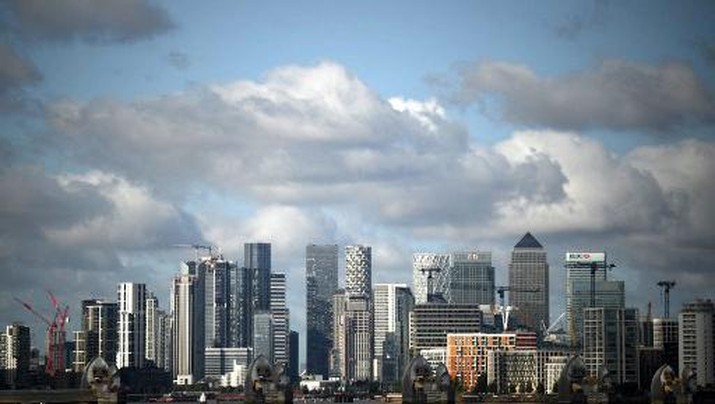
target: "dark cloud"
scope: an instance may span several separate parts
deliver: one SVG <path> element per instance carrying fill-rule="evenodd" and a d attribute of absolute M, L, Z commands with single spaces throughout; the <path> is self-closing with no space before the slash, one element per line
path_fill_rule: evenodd
<path fill-rule="evenodd" d="M 164 33 L 174 26 L 166 10 L 148 1 L 142 0 L 107 1 L 75 0 L 52 1 L 48 2 L 40 0 L 11 0 L 6 5 L 15 19 L 11 23 L 21 38 L 33 40 L 58 41 L 82 40 L 89 42 L 132 42 Z"/>
<path fill-rule="evenodd" d="M 33 63 L 23 57 L 19 54 L 10 46 L 4 43 L 0 43 L 0 96 L 14 90 L 16 90 L 24 86 L 38 82 L 42 79 L 42 76 L 36 68 Z"/>
<path fill-rule="evenodd" d="M 542 77 L 526 66 L 506 62 L 486 61 L 463 68 L 460 73 L 461 81 L 455 95 L 456 101 L 463 104 L 486 103 L 496 97 L 501 107 L 503 118 L 514 123 L 544 127 L 574 130 L 601 128 L 617 130 L 645 130 L 662 133 L 684 125 L 715 123 L 715 103 L 712 91 L 708 89 L 689 65 L 676 62 L 667 62 L 654 65 L 627 62 L 620 60 L 610 60 L 602 63 L 595 69 L 556 77 Z"/>
<path fill-rule="evenodd" d="M 167 55 L 167 59 L 170 65 L 178 69 L 183 70 L 187 69 L 192 64 L 187 54 L 179 51 L 172 51 Z"/>

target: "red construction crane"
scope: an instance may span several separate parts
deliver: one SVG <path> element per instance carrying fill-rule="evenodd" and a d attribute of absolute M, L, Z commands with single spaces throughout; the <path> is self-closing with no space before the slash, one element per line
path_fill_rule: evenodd
<path fill-rule="evenodd" d="M 54 310 L 52 314 L 52 320 L 50 321 L 47 316 L 42 315 L 29 304 L 16 297 L 15 300 L 34 315 L 44 322 L 47 326 L 46 343 L 47 348 L 46 373 L 53 375 L 57 371 L 63 372 L 65 368 L 65 364 L 64 345 L 66 337 L 65 332 L 65 326 L 68 321 L 69 305 L 62 308 L 54 295 L 48 291 Z"/>

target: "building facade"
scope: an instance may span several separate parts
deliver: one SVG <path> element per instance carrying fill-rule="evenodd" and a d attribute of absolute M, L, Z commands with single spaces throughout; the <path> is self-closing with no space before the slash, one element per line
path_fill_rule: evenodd
<path fill-rule="evenodd" d="M 317 245 L 309 243 L 306 247 L 306 319 L 307 331 L 306 350 L 307 370 L 309 374 L 320 374 L 327 378 L 330 366 L 330 351 L 333 344 L 332 337 L 333 312 L 332 297 L 338 290 L 338 244 Z"/>
<path fill-rule="evenodd" d="M 0 365 L 4 378 L 3 383 L 13 389 L 21 388 L 27 386 L 29 382 L 28 378 L 29 374 L 31 354 L 31 347 L 30 328 L 20 323 L 14 323 L 6 326 L 0 338 Z"/>
<path fill-rule="evenodd" d="M 210 347 L 205 348 L 205 378 L 211 378 L 218 379 L 234 370 L 234 363 L 247 369 L 253 359 L 253 350 L 250 348 L 230 348 L 220 347 L 216 348 Z"/>
<path fill-rule="evenodd" d="M 432 293 L 441 296 L 445 301 L 449 301 L 451 295 L 450 291 L 449 274 L 451 260 L 449 254 L 429 253 L 415 253 L 413 256 L 413 293 L 416 304 L 424 304 L 428 303 L 428 278 L 430 274 L 428 270 L 432 270 L 431 277 L 431 281 Z"/>
<path fill-rule="evenodd" d="M 625 309 L 609 308 L 584 308 L 583 357 L 587 370 L 592 377 L 598 377 L 602 368 L 606 368 L 614 382 L 619 384 L 630 383 L 638 383 L 638 360 L 637 349 L 639 338 L 638 334 L 639 325 L 637 309 L 629 308 Z"/>
<path fill-rule="evenodd" d="M 549 307 L 549 268 L 546 250 L 531 233 L 527 232 L 514 247 L 509 265 L 509 305 L 519 308 L 516 316 L 520 325 L 532 331 L 539 331 L 543 323 L 547 328 L 550 324 Z"/>
<path fill-rule="evenodd" d="M 81 302 L 82 309 L 81 330 L 74 332 L 74 345 L 72 367 L 74 371 L 81 372 L 89 361 L 98 356 L 102 357 L 106 362 L 114 364 L 117 356 L 119 312 L 117 303 L 94 299 L 88 299 Z"/>
<path fill-rule="evenodd" d="M 679 341 L 679 367 L 682 372 L 685 367 L 689 367 L 697 373 L 697 385 L 702 386 L 715 383 L 715 304 L 710 300 L 697 299 L 684 305 L 679 317 L 680 328 Z"/>
<path fill-rule="evenodd" d="M 414 304 L 414 299 L 410 290 L 405 284 L 376 284 L 373 289 L 374 311 L 374 331 L 375 357 L 373 369 L 375 373 L 374 379 L 385 383 L 389 385 L 398 381 L 402 375 L 402 371 L 409 361 L 409 314 Z"/>
<path fill-rule="evenodd" d="M 410 342 L 410 351 L 414 354 L 426 349 L 447 347 L 447 335 L 461 333 L 477 333 L 481 331 L 481 321 L 482 313 L 478 306 L 441 304 L 424 304 L 415 305 L 409 316 Z"/>
<path fill-rule="evenodd" d="M 119 284 L 117 292 L 118 296 L 117 302 L 118 306 L 118 344 L 116 360 L 116 365 L 118 369 L 125 367 L 129 367 L 140 368 L 144 366 L 145 357 L 146 327 L 145 313 L 146 305 L 146 285 L 139 283 L 124 282 Z"/>
<path fill-rule="evenodd" d="M 494 281 L 494 268 L 492 264 L 491 251 L 470 251 L 454 252 L 450 254 L 426 253 L 418 253 L 413 255 L 413 279 L 415 302 L 419 304 L 428 303 L 428 287 L 432 288 L 432 294 L 450 304 L 466 304 L 473 305 L 494 303 L 495 286 Z"/>

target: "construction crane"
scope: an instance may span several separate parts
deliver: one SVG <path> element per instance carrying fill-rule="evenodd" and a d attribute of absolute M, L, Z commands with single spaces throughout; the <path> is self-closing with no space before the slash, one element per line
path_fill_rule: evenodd
<path fill-rule="evenodd" d="M 212 258 L 213 254 L 212 253 L 215 247 L 210 245 L 203 245 L 194 243 L 192 244 L 173 244 L 172 247 L 181 248 L 191 248 L 195 250 L 195 255 L 197 264 L 198 264 L 199 258 L 199 250 L 203 249 L 208 251 L 210 257 L 211 256 Z"/>
<path fill-rule="evenodd" d="M 47 349 L 46 372 L 52 376 L 58 371 L 63 372 L 65 368 L 64 344 L 66 339 L 65 326 L 68 321 L 69 306 L 61 307 L 56 297 L 48 290 L 49 296 L 54 309 L 52 320 L 38 312 L 28 303 L 16 297 L 14 298 L 17 302 L 47 325 L 46 342 Z"/>
<path fill-rule="evenodd" d="M 590 307 L 592 308 L 596 307 L 596 274 L 597 270 L 601 267 L 598 262 L 592 262 L 590 266 Z M 602 268 L 605 270 L 610 270 L 616 267 L 616 265 L 612 263 L 608 264 L 604 262 Z"/>
<path fill-rule="evenodd" d="M 670 300 L 669 302 L 670 289 L 676 285 L 676 281 L 658 281 L 657 286 L 661 287 L 663 291 L 664 305 L 664 317 L 669 319 L 669 310 Z"/>
<path fill-rule="evenodd" d="M 538 288 L 519 288 L 507 286 L 498 286 L 494 288 L 499 296 L 500 304 L 500 309 L 502 316 L 503 330 L 506 331 L 508 327 L 509 315 L 510 311 L 518 308 L 510 306 L 507 307 L 505 304 L 505 292 L 526 292 L 530 293 L 534 292 L 538 292 L 541 290 Z"/>
<path fill-rule="evenodd" d="M 420 268 L 422 274 L 428 273 L 427 280 L 427 301 L 428 303 L 432 302 L 438 295 L 435 294 L 433 288 L 433 273 L 439 273 L 442 269 L 438 267 L 431 267 L 427 268 Z M 439 298 L 444 301 L 440 293 Z"/>

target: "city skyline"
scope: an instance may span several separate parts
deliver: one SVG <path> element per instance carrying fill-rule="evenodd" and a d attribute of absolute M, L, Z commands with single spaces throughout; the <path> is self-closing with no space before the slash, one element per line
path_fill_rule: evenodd
<path fill-rule="evenodd" d="M 171 280 L 193 251 L 171 246 L 188 243 L 217 245 L 228 260 L 244 261 L 244 243 L 271 242 L 272 270 L 285 273 L 291 327 L 299 331 L 305 347 L 305 246 L 311 243 L 340 245 L 338 279 L 345 279 L 343 246 L 359 243 L 372 247 L 372 283 L 412 283 L 413 254 L 476 250 L 491 252 L 496 285 L 508 285 L 508 265 L 513 247 L 528 230 L 547 251 L 551 321 L 565 310 L 566 282 L 562 255 L 569 251 L 606 251 L 617 266 L 608 278 L 624 282 L 626 307 L 663 312 L 659 280 L 677 281 L 670 297 L 673 314 L 695 297 L 714 298 L 715 203 L 715 73 L 715 7 L 708 1 L 628 3 L 590 2 L 529 4 L 492 2 L 322 4 L 244 4 L 223 1 L 202 9 L 190 2 L 39 2 L 28 0 L 0 4 L 0 128 L 0 187 L 6 191 L 0 204 L 0 237 L 4 279 L 0 294 L 0 323 L 20 321 L 32 328 L 34 342 L 43 336 L 41 323 L 19 308 L 14 296 L 45 308 L 45 288 L 71 306 L 71 318 L 81 318 L 81 300 L 114 299 L 120 282 L 144 284 L 167 310 Z M 80 330 L 77 320 L 68 329 Z"/>

